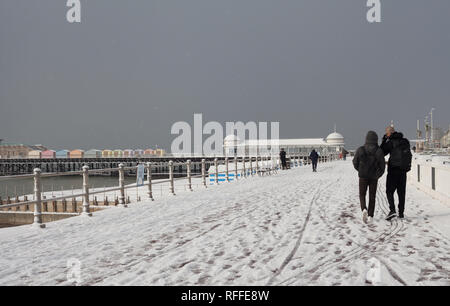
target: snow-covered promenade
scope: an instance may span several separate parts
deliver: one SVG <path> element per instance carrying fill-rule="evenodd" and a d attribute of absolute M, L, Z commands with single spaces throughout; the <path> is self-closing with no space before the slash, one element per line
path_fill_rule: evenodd
<path fill-rule="evenodd" d="M 0 229 L 0 285 L 71 285 L 69 263 L 79 260 L 81 285 L 364 285 L 369 267 L 379 264 L 380 278 L 379 284 L 396 285 L 450 285 L 450 208 L 409 185 L 407 189 L 406 220 L 384 221 L 388 206 L 385 196 L 385 176 L 380 180 L 374 224 L 369 227 L 361 222 L 358 194 L 357 175 L 351 165 L 351 161 L 319 164 L 318 173 L 312 173 L 310 167 L 299 167 L 270 176 L 256 177 L 210 187 L 206 190 L 198 188 L 193 192 L 180 192 L 175 196 L 163 197 L 154 202 L 140 202 L 125 208 L 115 207 L 96 213 L 91 217 L 80 216 L 47 224 L 46 230 L 26 226 Z"/>

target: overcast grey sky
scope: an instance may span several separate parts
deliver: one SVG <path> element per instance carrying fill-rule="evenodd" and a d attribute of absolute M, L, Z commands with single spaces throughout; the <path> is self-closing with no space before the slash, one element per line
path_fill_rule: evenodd
<path fill-rule="evenodd" d="M 82 24 L 69 24 L 66 20 L 66 0 L 0 0 L 0 137 L 9 142 L 41 143 L 53 148 L 117 148 L 159 146 L 169 149 L 174 136 L 170 135 L 170 126 L 177 121 L 193 122 L 193 112 L 204 113 L 204 121 L 279 121 L 281 138 L 326 137 L 335 123 L 351 147 L 361 143 L 367 130 L 373 129 L 381 133 L 392 118 L 397 128 L 413 139 L 417 119 L 423 120 L 431 107 L 436 107 L 435 123 L 447 129 L 450 119 L 450 0 L 382 0 L 382 23 L 370 25 L 365 18 L 367 9 L 364 0 L 82 0 Z"/>

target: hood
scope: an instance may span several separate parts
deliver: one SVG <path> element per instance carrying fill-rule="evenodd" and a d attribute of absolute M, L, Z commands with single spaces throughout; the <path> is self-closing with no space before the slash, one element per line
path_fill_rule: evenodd
<path fill-rule="evenodd" d="M 378 147 L 378 137 L 377 133 L 373 131 L 369 131 L 366 136 L 366 141 L 364 147 L 365 148 L 367 152 L 369 152 L 373 154 L 377 151 Z"/>
<path fill-rule="evenodd" d="M 366 136 L 365 146 L 366 145 L 378 145 L 378 137 L 377 133 L 373 131 L 369 131 Z"/>

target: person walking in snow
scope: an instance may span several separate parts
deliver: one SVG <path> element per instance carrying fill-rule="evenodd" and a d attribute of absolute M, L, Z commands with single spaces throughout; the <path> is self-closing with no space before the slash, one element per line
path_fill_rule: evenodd
<path fill-rule="evenodd" d="M 346 151 L 348 150 L 342 149 L 343 160 L 346 161 L 347 154 L 350 152 Z"/>
<path fill-rule="evenodd" d="M 311 159 L 313 172 L 317 172 L 317 164 L 319 156 L 317 152 L 316 152 L 314 148 L 310 154 L 309 158 Z"/>
<path fill-rule="evenodd" d="M 399 201 L 398 206 L 398 218 L 404 218 L 405 200 L 406 186 L 407 178 L 406 174 L 411 168 L 412 155 L 409 141 L 405 138 L 404 138 L 402 133 L 396 132 L 392 126 L 388 126 L 386 129 L 386 133 L 383 138 L 381 148 L 385 155 L 389 154 L 388 169 L 386 184 L 386 192 L 390 208 L 390 212 L 386 218 L 388 221 L 397 216 L 394 201 L 394 192 L 397 191 Z"/>
<path fill-rule="evenodd" d="M 353 161 L 354 168 L 358 171 L 359 181 L 359 190 L 360 204 L 363 215 L 363 221 L 366 223 L 370 223 L 374 217 L 376 193 L 379 178 L 384 174 L 385 168 L 384 151 L 378 146 L 378 135 L 373 131 L 369 131 L 366 136 L 365 144 L 357 149 Z M 369 205 L 367 211 L 366 200 L 367 189 L 369 189 Z"/>
<path fill-rule="evenodd" d="M 287 168 L 286 157 L 286 153 L 283 147 L 280 152 L 280 158 L 282 166 L 282 170 L 286 170 Z"/>

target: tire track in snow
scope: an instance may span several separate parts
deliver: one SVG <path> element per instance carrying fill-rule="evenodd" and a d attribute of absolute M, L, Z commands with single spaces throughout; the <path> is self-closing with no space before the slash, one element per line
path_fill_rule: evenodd
<path fill-rule="evenodd" d="M 270 279 L 267 285 L 272 285 L 275 280 L 277 276 L 279 276 L 284 269 L 289 263 L 299 248 L 301 244 L 303 237 L 304 232 L 308 223 L 310 219 L 312 208 L 314 204 L 316 204 L 317 200 L 320 196 L 320 194 L 323 188 L 318 187 L 315 192 L 310 202 L 307 215 L 304 223 L 303 224 L 301 231 L 294 247 L 287 257 L 285 259 L 281 265 Z M 325 188 L 325 189 L 329 187 L 333 183 L 329 183 Z"/>
<path fill-rule="evenodd" d="M 336 257 L 326 260 L 313 268 L 309 269 L 308 272 L 313 273 L 315 277 L 321 274 L 327 269 L 333 268 L 338 266 L 345 262 L 346 262 L 369 252 L 375 252 L 378 247 L 388 241 L 403 229 L 403 222 L 398 222 L 397 220 L 393 220 L 389 229 L 376 237 L 375 242 L 367 247 L 362 245 L 349 236 L 344 231 L 344 235 L 357 246 L 353 249 L 346 252 Z M 386 206 L 386 199 L 381 194 L 381 193 L 377 187 L 377 196 L 380 207 L 386 214 L 384 203 Z M 289 285 L 295 282 L 296 280 L 290 281 L 304 274 L 304 271 L 286 279 L 278 284 L 279 285 L 285 284 Z M 333 230 L 336 228 L 331 226 L 329 221 L 324 214 L 324 210 L 319 208 L 320 217 L 329 228 Z M 401 279 L 395 272 L 395 278 Z M 387 266 L 388 271 L 393 269 Z M 400 283 L 405 283 L 402 279 Z M 342 230 L 345 229 L 341 226 Z M 288 281 L 292 282 L 287 283 Z"/>
<path fill-rule="evenodd" d="M 335 268 L 343 263 L 361 256 L 367 253 L 372 252 L 376 252 L 377 248 L 381 246 L 386 242 L 390 241 L 395 235 L 401 231 L 403 227 L 399 227 L 399 223 L 396 219 L 392 221 L 389 231 L 386 231 L 375 238 L 375 242 L 367 246 L 362 245 L 349 236 L 344 232 L 344 235 L 358 247 L 341 255 L 342 259 L 338 261 L 339 257 L 334 259 L 328 260 L 329 264 L 321 265 L 319 271 L 311 271 L 317 275 L 323 273 L 325 269 Z M 386 203 L 384 197 L 381 196 L 381 199 L 377 199 L 379 203 Z M 380 204 L 380 207 L 386 215 L 388 213 L 382 208 L 387 208 Z M 379 189 L 377 189 L 377 193 L 380 197 Z"/>

